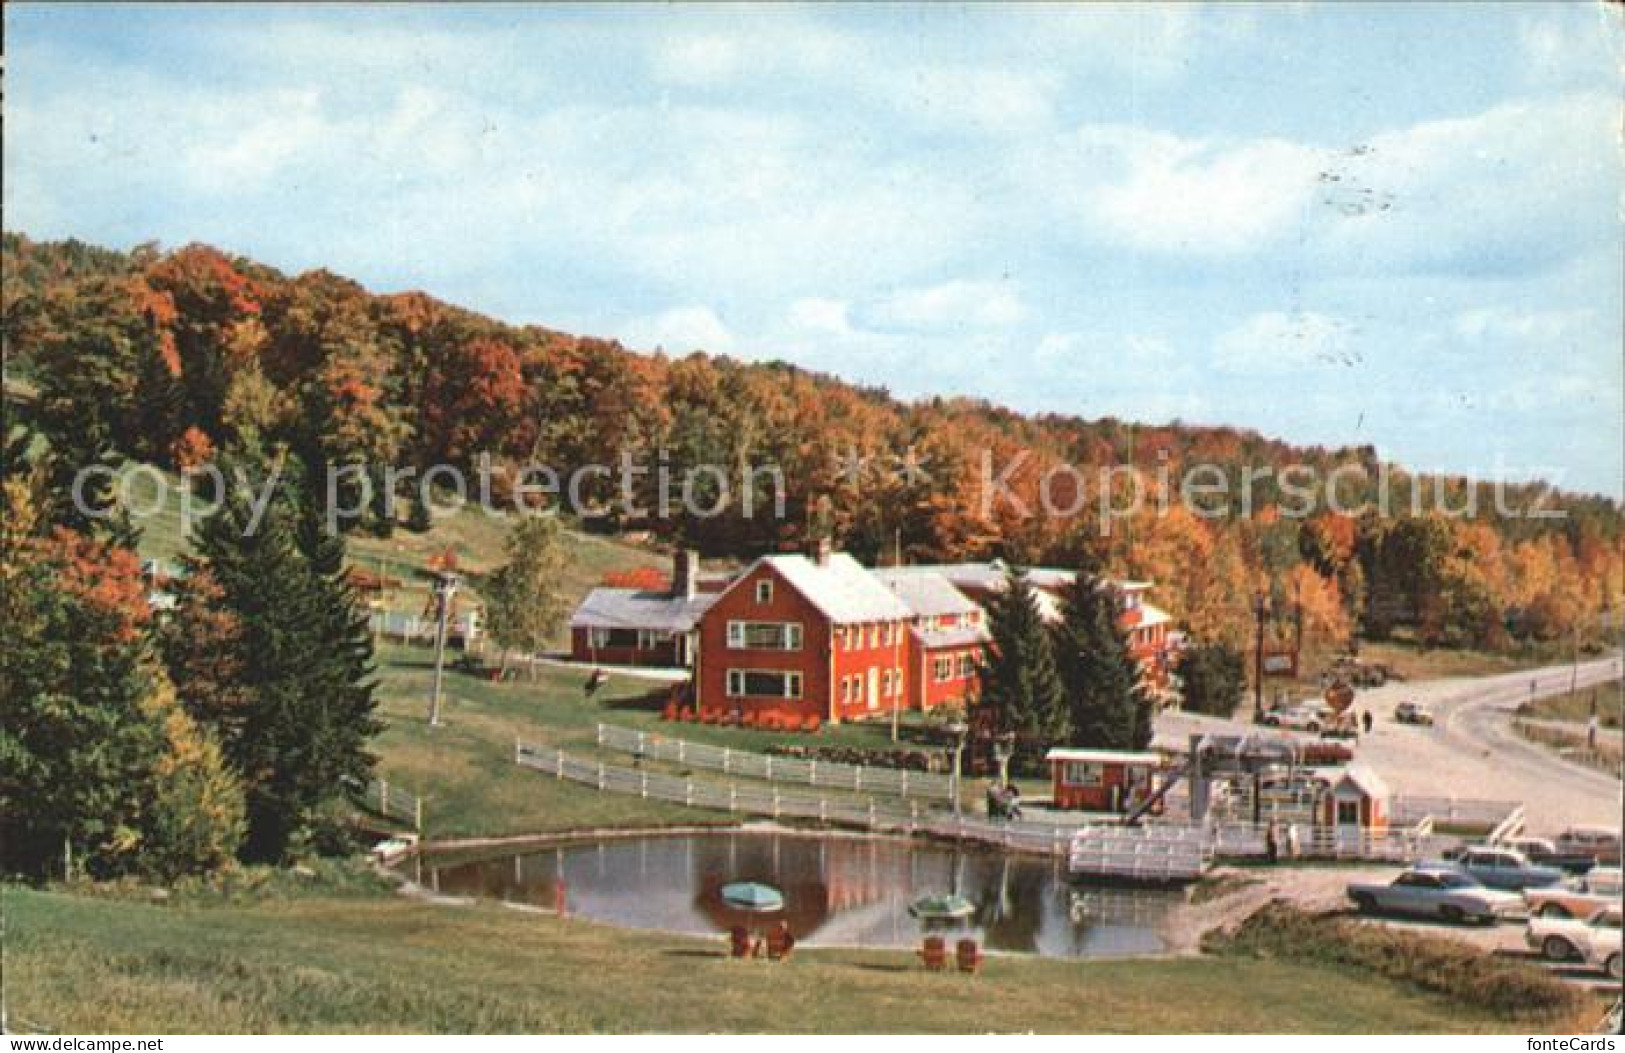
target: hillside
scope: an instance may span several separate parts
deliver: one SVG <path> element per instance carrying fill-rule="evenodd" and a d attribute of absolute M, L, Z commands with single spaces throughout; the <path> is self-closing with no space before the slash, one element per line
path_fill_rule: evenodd
<path fill-rule="evenodd" d="M 779 362 L 749 363 L 698 353 L 679 358 L 634 353 L 611 341 L 501 322 L 415 292 L 378 295 L 326 270 L 292 276 L 204 245 L 119 252 L 74 243 L 39 243 L 4 235 L 6 377 L 35 386 L 40 398 L 20 415 L 83 463 L 112 455 L 180 470 L 244 443 L 285 448 L 309 465 L 353 465 L 380 484 L 387 466 L 410 470 L 396 509 L 358 508 L 349 521 L 357 560 L 421 560 L 442 541 L 393 529 L 414 501 L 412 482 L 437 465 L 474 479 L 486 464 L 495 501 L 512 506 L 526 481 L 598 536 L 627 531 L 730 558 L 800 546 L 820 532 L 867 561 L 988 558 L 1067 565 L 1092 555 L 1120 573 L 1157 580 L 1160 599 L 1194 633 L 1240 641 L 1255 590 L 1269 590 L 1283 614 L 1299 606 L 1310 637 L 1337 644 L 1358 630 L 1375 639 L 1399 633 L 1432 644 L 1514 648 L 1604 636 L 1621 600 L 1623 515 L 1609 499 L 1512 486 L 1500 511 L 1488 483 L 1405 474 L 1369 448 L 1299 448 L 1244 430 L 1018 413 L 971 399 L 908 402 Z M 1211 466 L 1234 496 L 1157 507 L 1157 485 L 1195 465 Z M 1278 475 L 1292 464 L 1336 481 L 1340 509 L 1389 506 L 1395 514 L 1342 515 L 1323 500 L 1302 507 Z M 476 564 L 493 551 L 499 522 L 470 515 L 438 528 Z M 620 565 L 620 548 L 592 548 L 581 535 L 577 575 Z M 1102 515 L 1131 483 L 1147 495 L 1141 509 Z M 1521 514 L 1543 499 L 1556 519 Z M 149 544 L 174 546 L 157 524 Z M 1248 508 L 1236 506 L 1249 474 Z"/>

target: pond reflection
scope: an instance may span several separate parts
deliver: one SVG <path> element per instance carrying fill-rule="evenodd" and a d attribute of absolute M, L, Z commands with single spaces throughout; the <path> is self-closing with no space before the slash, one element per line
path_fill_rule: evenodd
<path fill-rule="evenodd" d="M 1083 957 L 1155 953 L 1166 948 L 1159 932 L 1169 912 L 1184 901 L 1178 892 L 1073 887 L 1061 861 L 915 842 L 839 835 L 742 831 L 604 840 L 474 861 L 423 861 L 422 881 L 443 892 L 551 907 L 562 879 L 570 912 L 625 927 L 712 935 L 739 924 L 762 924 L 761 920 L 722 904 L 719 888 L 734 881 L 760 881 L 784 892 L 786 909 L 770 918 L 783 918 L 806 946 L 915 947 L 926 925 L 908 914 L 908 904 L 929 893 L 956 892 L 976 905 L 974 916 L 942 931 L 976 936 L 989 949 L 1057 957 Z"/>

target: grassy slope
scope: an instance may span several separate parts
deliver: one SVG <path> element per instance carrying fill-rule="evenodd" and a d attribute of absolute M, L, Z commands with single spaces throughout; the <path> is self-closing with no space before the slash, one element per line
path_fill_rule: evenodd
<path fill-rule="evenodd" d="M 72 1032 L 401 1031 L 772 1031 L 1311 1032 L 1518 1030 L 1518 1026 L 1383 980 L 1356 982 L 1331 967 L 1243 957 L 1098 963 L 996 958 L 978 978 L 924 974 L 906 954 L 846 951 L 803 952 L 786 965 L 726 961 L 717 942 L 619 931 L 587 922 L 516 913 L 496 906 L 432 907 L 395 897 L 293 896 L 232 907 L 127 903 L 7 889 L 7 982 L 13 1017 L 29 1026 Z"/>
<path fill-rule="evenodd" d="M 429 598 L 428 579 L 419 577 L 432 557 L 451 549 L 463 570 L 476 574 L 494 569 L 504 561 L 503 548 L 510 522 L 508 517 L 488 514 L 474 507 L 438 517 L 432 530 L 422 535 L 401 527 L 389 539 L 353 534 L 349 540 L 351 562 L 372 573 L 398 580 L 402 587 L 391 589 L 381 598 L 389 609 L 421 614 Z M 558 583 L 572 606 L 609 572 L 645 567 L 666 567 L 670 559 L 666 555 L 612 538 L 566 529 L 567 559 Z M 130 491 L 135 522 L 142 532 L 139 549 L 143 557 L 173 559 L 188 552 L 180 491 L 172 476 L 161 493 L 152 485 L 153 468 L 132 469 Z M 564 643 L 562 630 L 556 642 Z M 477 593 L 477 582 L 469 584 Z"/>
<path fill-rule="evenodd" d="M 1520 706 L 1520 712 L 1534 718 L 1571 722 L 1583 725 L 1588 721 L 1594 703 L 1601 727 L 1619 728 L 1625 720 L 1625 683 L 1616 680 L 1613 684 L 1584 689 Z"/>
<path fill-rule="evenodd" d="M 525 678 L 500 684 L 453 670 L 446 671 L 442 726 L 433 730 L 425 723 L 432 682 L 430 651 L 391 645 L 380 650 L 380 713 L 389 726 L 375 742 L 380 774 L 425 798 L 425 827 L 433 837 L 506 834 L 721 819 L 713 813 L 595 791 L 518 768 L 513 761 L 514 738 L 594 754 L 595 723 L 610 722 L 692 739 L 759 751 L 774 742 L 807 742 L 809 736 L 662 722 L 640 699 L 661 685 L 619 673 L 590 701 L 583 694 L 583 671 L 540 665 L 535 681 Z M 881 745 L 888 743 L 888 728 L 878 725 L 830 727 L 816 742 Z M 628 756 L 605 753 L 604 758 L 625 766 Z"/>

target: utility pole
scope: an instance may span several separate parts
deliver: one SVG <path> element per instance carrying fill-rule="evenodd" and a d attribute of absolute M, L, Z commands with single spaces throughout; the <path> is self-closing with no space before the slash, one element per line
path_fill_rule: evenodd
<path fill-rule="evenodd" d="M 955 819 L 962 817 L 961 782 L 961 759 L 969 728 L 965 723 L 956 721 L 947 728 L 954 736 L 953 759 L 950 779 Z"/>
<path fill-rule="evenodd" d="M 442 695 L 444 654 L 448 631 L 448 624 L 451 602 L 458 585 L 458 575 L 448 572 L 442 572 L 437 579 L 435 586 L 435 596 L 437 603 L 437 622 L 435 665 L 429 725 L 439 727 Z"/>
<path fill-rule="evenodd" d="M 1258 590 L 1254 598 L 1255 638 L 1254 673 L 1255 679 L 1254 702 L 1254 724 L 1262 724 L 1264 719 L 1263 699 L 1264 685 L 1264 632 L 1267 609 L 1267 598 L 1264 590 Z"/>
<path fill-rule="evenodd" d="M 1576 693 L 1578 684 L 1578 674 L 1580 662 L 1580 643 L 1581 637 L 1580 633 L 1581 619 L 1576 617 L 1573 629 L 1573 662 L 1571 674 L 1571 681 L 1570 694 Z"/>

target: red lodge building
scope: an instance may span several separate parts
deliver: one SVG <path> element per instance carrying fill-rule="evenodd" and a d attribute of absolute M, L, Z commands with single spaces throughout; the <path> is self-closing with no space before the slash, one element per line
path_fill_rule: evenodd
<path fill-rule="evenodd" d="M 983 605 L 1005 586 L 1006 567 L 1001 561 L 869 569 L 824 542 L 809 556 L 790 554 L 764 556 L 731 577 L 701 578 L 695 554 L 678 552 L 670 589 L 595 588 L 571 618 L 571 654 L 580 662 L 693 668 L 686 706 L 701 718 L 761 726 L 811 729 L 823 723 L 886 717 L 899 710 L 925 710 L 944 705 L 967 706 L 976 698 L 978 670 L 988 638 Z M 1179 644 L 1168 615 L 1143 600 L 1149 583 L 1121 582 L 1122 623 L 1148 680 L 1164 686 L 1172 650 Z M 1059 597 L 1072 576 L 1068 571 L 1040 568 L 1027 571 L 1046 618 L 1059 618 Z"/>
<path fill-rule="evenodd" d="M 682 667 L 694 665 L 693 643 L 697 622 L 727 584 L 728 578 L 700 578 L 698 555 L 685 549 L 676 553 L 670 590 L 600 587 L 592 590 L 570 618 L 571 657 L 578 661 L 596 664 Z"/>

